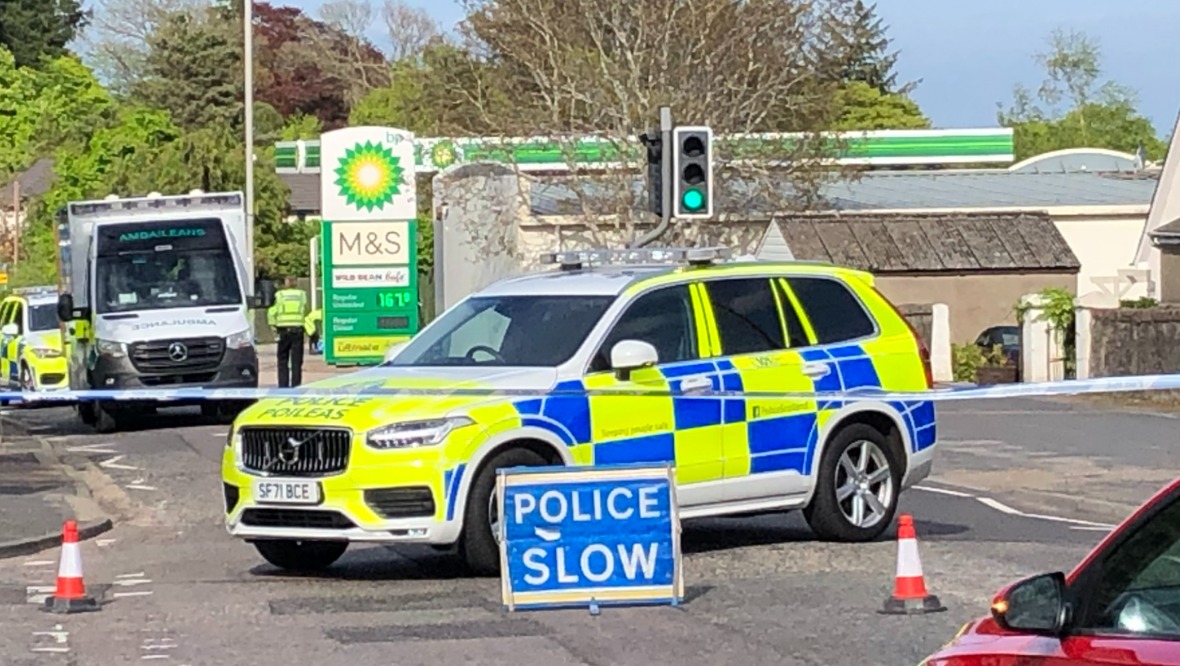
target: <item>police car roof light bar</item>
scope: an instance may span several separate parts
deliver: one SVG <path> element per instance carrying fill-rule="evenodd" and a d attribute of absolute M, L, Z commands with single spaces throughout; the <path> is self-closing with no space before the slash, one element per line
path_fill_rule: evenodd
<path fill-rule="evenodd" d="M 11 293 L 19 295 L 35 295 L 54 294 L 58 293 L 58 287 L 55 285 L 46 285 L 42 286 L 21 287 L 10 289 Z"/>
<path fill-rule="evenodd" d="M 541 255 L 541 264 L 558 264 L 562 270 L 578 270 L 589 264 L 606 264 L 643 265 L 687 263 L 694 266 L 709 265 L 715 262 L 728 260 L 733 256 L 729 248 L 719 246 L 699 248 L 647 248 L 616 250 L 603 249 L 579 251 L 567 251 L 548 253 Z"/>

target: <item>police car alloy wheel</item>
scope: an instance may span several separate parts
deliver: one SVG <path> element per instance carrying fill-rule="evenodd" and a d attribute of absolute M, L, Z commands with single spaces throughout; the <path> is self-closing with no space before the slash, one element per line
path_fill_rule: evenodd
<path fill-rule="evenodd" d="M 463 529 L 459 545 L 459 550 L 469 568 L 478 575 L 495 575 L 499 574 L 500 560 L 498 535 L 492 530 L 498 526 L 498 510 L 494 509 L 496 474 L 499 469 L 523 466 L 528 467 L 544 466 L 548 463 L 542 456 L 528 449 L 516 448 L 497 454 L 484 465 L 473 482 L 466 501 Z"/>
<path fill-rule="evenodd" d="M 811 503 L 803 512 L 814 532 L 823 540 L 850 542 L 868 541 L 877 538 L 891 523 L 896 510 L 901 466 L 898 453 L 883 434 L 868 425 L 854 424 L 839 430 L 826 445 L 816 475 L 816 489 Z"/>

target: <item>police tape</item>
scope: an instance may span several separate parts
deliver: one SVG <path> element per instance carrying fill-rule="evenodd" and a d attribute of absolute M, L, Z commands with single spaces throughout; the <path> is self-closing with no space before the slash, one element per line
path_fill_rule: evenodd
<path fill-rule="evenodd" d="M 307 386 L 292 388 L 251 388 L 217 389 L 193 388 L 101 390 L 65 390 L 49 392 L 0 391 L 0 401 L 26 403 L 71 403 L 87 401 L 175 402 L 226 401 L 250 401 L 270 399 L 370 398 L 459 397 L 518 398 L 643 397 L 763 399 L 831 402 L 870 401 L 882 402 L 953 401 L 1169 390 L 1180 389 L 1180 374 L 1165 374 L 981 386 L 961 385 L 917 391 L 886 391 L 879 388 L 866 387 L 837 391 L 803 392 L 741 390 L 600 388 L 519 389 L 468 387 L 437 388 L 384 386 L 398 381 L 377 378 L 356 381 L 352 385 L 332 386 Z M 678 379 L 668 379 L 670 385 L 678 386 Z"/>

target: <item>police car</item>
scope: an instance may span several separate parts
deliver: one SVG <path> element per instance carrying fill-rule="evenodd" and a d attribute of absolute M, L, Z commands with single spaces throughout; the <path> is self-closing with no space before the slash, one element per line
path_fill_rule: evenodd
<path fill-rule="evenodd" d="M 929 475 L 935 448 L 935 410 L 931 401 L 814 399 L 806 394 L 848 391 L 925 391 L 932 387 L 929 353 L 914 329 L 874 287 L 871 274 L 829 264 L 733 262 L 724 248 L 565 252 L 546 257 L 559 269 L 502 280 L 452 306 L 380 366 L 310 385 L 341 392 L 372 387 L 433 390 L 394 396 L 315 396 L 263 399 L 237 417 L 222 458 L 226 523 L 230 535 L 252 542 L 267 561 L 282 568 L 310 570 L 330 566 L 352 542 L 419 543 L 458 548 L 472 569 L 489 575 L 499 569 L 495 473 L 501 467 L 554 465 L 674 464 L 681 518 L 799 509 L 822 539 L 854 542 L 875 539 L 890 525 L 901 492 Z"/>
<path fill-rule="evenodd" d="M 42 286 L 16 289 L 0 301 L 0 375 L 6 379 L 7 388 L 30 392 L 39 391 L 64 390 L 68 388 L 67 360 L 63 353 L 62 337 L 56 312 L 58 290 L 56 286 Z"/>

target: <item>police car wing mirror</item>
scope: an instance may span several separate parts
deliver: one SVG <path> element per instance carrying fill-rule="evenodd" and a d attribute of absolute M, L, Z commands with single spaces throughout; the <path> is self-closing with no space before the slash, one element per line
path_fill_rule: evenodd
<path fill-rule="evenodd" d="M 384 355 L 384 362 L 388 363 L 394 360 L 396 357 L 408 343 L 404 342 L 400 342 L 389 346 Z"/>
<path fill-rule="evenodd" d="M 74 320 L 74 302 L 71 294 L 67 293 L 61 293 L 58 298 L 57 305 L 57 315 L 60 321 L 64 323 Z"/>
<path fill-rule="evenodd" d="M 620 380 L 628 380 L 632 371 L 640 368 L 652 366 L 658 363 L 658 352 L 650 343 L 638 340 L 622 340 L 613 346 L 610 354 L 611 366 Z"/>
<path fill-rule="evenodd" d="M 0 334 L 6 337 L 15 337 L 19 335 L 19 328 L 17 324 L 13 323 L 9 323 L 0 328 Z"/>

